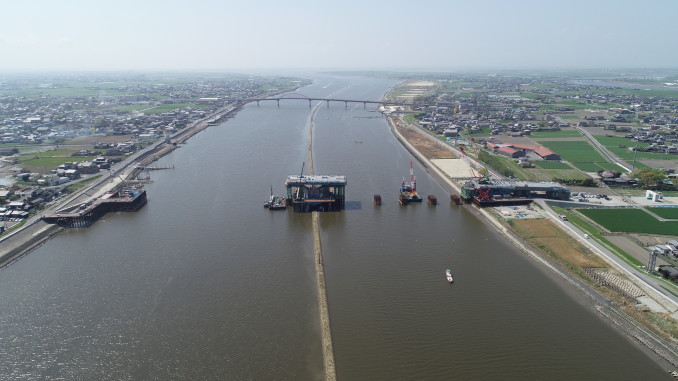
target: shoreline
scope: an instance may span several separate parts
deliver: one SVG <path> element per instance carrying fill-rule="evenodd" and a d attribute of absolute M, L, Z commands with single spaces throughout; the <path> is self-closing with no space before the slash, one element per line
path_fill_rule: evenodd
<path fill-rule="evenodd" d="M 238 102 L 221 108 L 204 118 L 194 121 L 191 125 L 176 133 L 165 141 L 158 141 L 135 154 L 136 158 L 116 169 L 100 180 L 78 191 L 56 209 L 67 208 L 72 205 L 84 202 L 95 197 L 88 196 L 86 192 L 92 191 L 92 195 L 116 189 L 123 180 L 118 177 L 123 176 L 125 181 L 133 181 L 142 170 L 137 167 L 143 167 L 155 162 L 178 148 L 180 144 L 185 144 L 188 139 L 223 119 L 231 117 L 241 110 L 243 105 Z M 1 245 L 0 252 L 0 269 L 5 268 L 62 232 L 64 228 L 43 222 L 40 218 L 35 221 L 30 222 L 0 240 Z M 41 215 L 49 210 L 41 210 Z"/>
<path fill-rule="evenodd" d="M 134 159 L 129 158 L 129 162 L 109 171 L 107 175 L 102 178 L 78 191 L 53 210 L 61 209 L 84 202 L 96 197 L 89 197 L 86 193 L 92 190 L 91 194 L 101 194 L 117 188 L 122 181 L 121 176 L 126 181 L 133 181 L 142 170 L 137 168 L 150 165 L 178 148 L 180 144 L 186 144 L 189 139 L 204 130 L 234 116 L 243 109 L 246 104 L 240 101 L 236 101 L 218 108 L 209 115 L 192 122 L 185 128 L 175 133 L 164 141 L 160 140 L 153 142 L 147 147 L 133 154 Z M 64 231 L 61 227 L 45 223 L 41 219 L 37 219 L 0 238 L 0 269 L 6 268 L 15 261 L 28 254 L 37 247 Z M 278 92 L 264 94 L 263 97 L 267 97 L 297 90 L 301 85 Z M 51 209 L 40 210 L 40 215 L 44 214 Z"/>
<path fill-rule="evenodd" d="M 482 209 L 471 206 L 468 210 L 478 217 L 494 231 L 503 236 L 531 259 L 537 262 L 543 270 L 556 280 L 564 282 L 568 288 L 577 294 L 572 297 L 578 297 L 588 305 L 590 303 L 599 317 L 608 325 L 622 334 L 640 349 L 664 367 L 678 367 L 678 356 L 676 352 L 676 344 L 666 340 L 643 325 L 625 312 L 622 308 L 577 277 L 542 255 L 517 236 L 487 211 Z M 400 118 L 396 116 L 387 116 L 387 122 L 391 131 L 399 142 L 413 155 L 433 178 L 446 190 L 452 189 L 456 194 L 460 194 L 460 186 L 438 168 L 398 131 Z M 417 127 L 411 127 L 419 133 L 424 134 Z"/>

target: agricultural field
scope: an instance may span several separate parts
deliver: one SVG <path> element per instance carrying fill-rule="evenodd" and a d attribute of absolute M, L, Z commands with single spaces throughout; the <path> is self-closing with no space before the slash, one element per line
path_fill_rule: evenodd
<path fill-rule="evenodd" d="M 608 230 L 615 232 L 643 233 L 648 234 L 671 235 L 678 235 L 678 221 L 667 221 L 663 222 L 658 220 L 641 209 L 578 209 L 578 211 L 594 221 Z"/>
<path fill-rule="evenodd" d="M 560 131 L 540 131 L 532 132 L 530 136 L 532 138 L 562 138 L 581 137 L 580 131 L 576 130 L 562 130 Z"/>
<path fill-rule="evenodd" d="M 568 164 L 563 162 L 557 161 L 548 161 L 544 160 L 546 161 L 534 161 L 535 166 L 540 168 L 543 169 L 572 169 L 572 167 Z"/>
<path fill-rule="evenodd" d="M 527 169 L 528 174 L 526 177 L 527 180 L 540 181 L 551 181 L 554 179 L 583 180 L 589 178 L 584 174 L 577 170 L 572 168 L 568 169 L 541 169 L 536 168 L 532 169 Z"/>
<path fill-rule="evenodd" d="M 493 136 L 491 133 L 491 129 L 488 127 L 483 127 L 485 128 L 480 128 L 478 132 L 474 132 L 470 133 L 466 132 L 463 135 L 467 136 L 469 139 L 475 137 L 486 137 Z"/>
<path fill-rule="evenodd" d="M 647 209 L 663 218 L 672 219 L 678 219 L 678 208 L 666 207 L 648 207 Z"/>
<path fill-rule="evenodd" d="M 576 168 L 584 172 L 597 172 L 605 169 L 599 166 L 594 163 L 583 162 L 581 163 L 572 163 Z"/>
<path fill-rule="evenodd" d="M 60 165 L 69 162 L 79 162 L 92 160 L 102 153 L 97 151 L 98 154 L 93 156 L 71 156 L 71 154 L 80 151 L 75 149 L 63 149 L 61 150 L 56 150 L 20 155 L 18 159 L 23 166 L 34 167 L 50 167 L 54 169 Z"/>
<path fill-rule="evenodd" d="M 626 171 L 623 168 L 618 165 L 613 163 L 606 162 L 600 163 L 602 162 L 596 162 L 598 163 L 594 163 L 605 170 L 611 171 L 613 170 L 621 173 Z"/>
<path fill-rule="evenodd" d="M 545 146 L 553 151 L 558 153 L 565 160 L 571 162 L 607 162 L 587 141 L 539 141 L 539 144 Z"/>
<path fill-rule="evenodd" d="M 641 147 L 641 148 L 649 146 L 649 143 L 638 142 L 619 136 L 594 136 L 597 141 L 599 142 L 615 155 L 624 160 L 629 161 L 636 159 L 672 160 L 678 160 L 678 156 L 669 154 L 650 152 L 636 152 L 629 150 L 629 147 Z"/>
<path fill-rule="evenodd" d="M 120 111 L 127 112 L 139 111 L 150 108 L 155 107 L 151 105 L 127 105 L 125 106 L 119 106 L 115 107 L 115 109 Z"/>

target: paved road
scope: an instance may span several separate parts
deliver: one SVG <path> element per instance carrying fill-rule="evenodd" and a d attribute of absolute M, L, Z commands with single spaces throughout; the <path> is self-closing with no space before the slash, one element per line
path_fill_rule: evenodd
<path fill-rule="evenodd" d="M 631 168 L 628 167 L 626 163 L 617 157 L 609 151 L 606 147 L 601 144 L 591 135 L 589 131 L 581 127 L 576 127 L 580 132 L 584 136 L 600 150 L 603 155 L 607 157 L 607 159 L 614 163 L 618 165 L 628 172 L 631 172 Z"/>

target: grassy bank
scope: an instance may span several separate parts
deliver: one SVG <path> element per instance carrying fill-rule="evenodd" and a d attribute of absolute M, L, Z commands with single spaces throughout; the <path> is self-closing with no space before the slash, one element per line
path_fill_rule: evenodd
<path fill-rule="evenodd" d="M 609 299 L 637 322 L 669 341 L 678 340 L 678 326 L 673 318 L 666 314 L 637 308 L 636 301 L 630 300 L 614 289 L 599 283 L 587 273 L 587 269 L 593 269 L 624 278 L 601 258 L 593 253 L 574 238 L 562 230 L 551 221 L 543 219 L 516 219 L 505 222 L 510 231 L 540 254 L 551 261 L 589 286 L 598 293 Z M 560 208 L 557 212 L 566 212 Z M 500 215 L 494 217 L 500 219 Z"/>

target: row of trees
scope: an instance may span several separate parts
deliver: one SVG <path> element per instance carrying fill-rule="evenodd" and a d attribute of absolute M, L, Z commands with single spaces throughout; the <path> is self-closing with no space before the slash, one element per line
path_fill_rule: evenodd
<path fill-rule="evenodd" d="M 667 174 L 664 170 L 652 168 L 642 168 L 633 171 L 630 176 L 637 179 L 638 183 L 638 186 L 644 189 L 657 190 L 673 190 L 675 187 L 675 183 L 669 179 Z"/>

